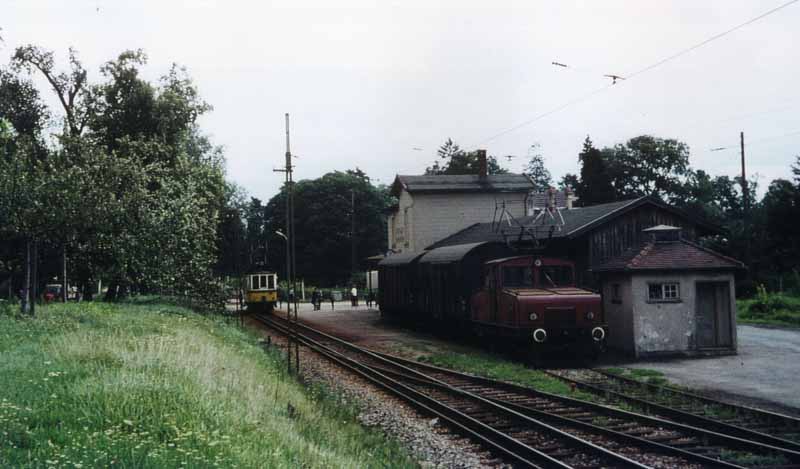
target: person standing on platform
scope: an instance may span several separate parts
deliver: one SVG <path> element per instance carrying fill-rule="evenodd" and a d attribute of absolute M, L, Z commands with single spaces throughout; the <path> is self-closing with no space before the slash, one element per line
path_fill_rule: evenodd
<path fill-rule="evenodd" d="M 357 289 L 356 289 L 355 285 L 353 285 L 350 292 L 351 294 L 351 303 L 352 307 L 357 307 L 358 305 Z"/>

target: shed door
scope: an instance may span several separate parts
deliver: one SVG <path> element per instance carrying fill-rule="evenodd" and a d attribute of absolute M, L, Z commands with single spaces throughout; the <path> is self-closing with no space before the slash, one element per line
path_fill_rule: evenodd
<path fill-rule="evenodd" d="M 696 335 L 698 348 L 728 347 L 732 346 L 732 338 L 729 293 L 729 282 L 696 282 Z"/>

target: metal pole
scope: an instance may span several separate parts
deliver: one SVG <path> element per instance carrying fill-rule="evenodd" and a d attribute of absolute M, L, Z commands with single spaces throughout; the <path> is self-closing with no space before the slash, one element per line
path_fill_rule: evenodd
<path fill-rule="evenodd" d="M 355 190 L 351 188 L 351 277 L 355 276 L 356 270 L 356 263 L 357 265 L 356 256 L 356 249 L 355 228 L 356 230 L 355 221 Z"/>
<path fill-rule="evenodd" d="M 32 290 L 32 296 L 30 306 L 30 312 L 31 316 L 35 316 L 35 312 L 38 295 L 38 284 L 39 280 L 38 275 L 38 262 L 39 258 L 38 253 L 38 241 L 35 237 L 33 240 L 32 257 L 33 264 L 32 265 L 32 275 L 33 279 Z"/>

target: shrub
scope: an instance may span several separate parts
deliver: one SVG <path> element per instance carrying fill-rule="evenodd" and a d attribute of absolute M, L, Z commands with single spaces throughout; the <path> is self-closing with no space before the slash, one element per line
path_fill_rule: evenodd
<path fill-rule="evenodd" d="M 756 295 L 749 308 L 750 314 L 754 316 L 769 316 L 774 314 L 781 310 L 789 309 L 791 306 L 788 302 L 782 295 L 774 293 L 768 293 L 763 284 L 756 286 Z"/>

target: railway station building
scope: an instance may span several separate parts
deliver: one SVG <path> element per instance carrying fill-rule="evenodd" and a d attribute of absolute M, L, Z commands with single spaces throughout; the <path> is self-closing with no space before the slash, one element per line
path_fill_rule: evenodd
<path fill-rule="evenodd" d="M 387 224 L 389 249 L 394 253 L 407 252 L 421 252 L 429 245 L 451 234 L 476 223 L 491 222 L 498 212 L 504 209 L 518 217 L 526 216 L 529 195 L 535 186 L 527 176 L 520 174 L 487 175 L 483 173 L 476 175 L 397 175 L 392 187 L 392 194 L 399 202 L 389 210 Z"/>
<path fill-rule="evenodd" d="M 426 246 L 426 252 L 443 247 L 479 243 L 493 243 L 524 251 L 540 252 L 545 256 L 569 259 L 576 264 L 576 281 L 579 286 L 599 291 L 603 298 L 606 320 L 609 326 L 608 342 L 611 347 L 637 357 L 676 354 L 715 354 L 736 353 L 736 337 L 735 274 L 745 268 L 742 263 L 702 246 L 699 239 L 720 233 L 720 229 L 654 197 L 641 197 L 636 199 L 558 211 L 553 217 L 528 216 L 485 223 L 476 223 Z"/>

